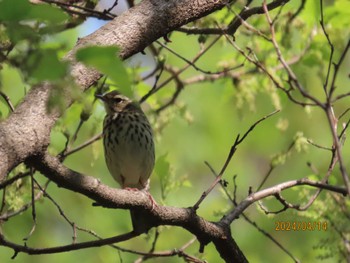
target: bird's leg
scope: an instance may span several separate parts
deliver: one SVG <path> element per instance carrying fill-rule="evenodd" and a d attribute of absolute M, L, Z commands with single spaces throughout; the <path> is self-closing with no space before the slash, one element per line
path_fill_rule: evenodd
<path fill-rule="evenodd" d="M 155 200 L 149 192 L 147 191 L 146 193 L 148 196 L 151 202 L 151 210 L 153 210 L 157 205 L 158 207 L 158 205 Z"/>

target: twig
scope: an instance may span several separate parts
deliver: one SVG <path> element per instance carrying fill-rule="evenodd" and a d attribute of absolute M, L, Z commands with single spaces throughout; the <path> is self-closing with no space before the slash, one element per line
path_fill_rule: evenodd
<path fill-rule="evenodd" d="M 265 213 L 266 214 L 278 214 L 285 211 L 290 208 L 298 210 L 300 206 L 299 204 L 295 204 L 295 205 L 290 203 L 282 197 L 281 193 L 278 193 L 274 194 L 274 196 L 283 206 L 283 208 L 279 210 L 275 211 L 270 211 L 263 206 L 260 199 L 258 202 L 258 203 L 262 209 Z"/>
<path fill-rule="evenodd" d="M 295 261 L 293 262 L 301 262 L 294 256 L 293 256 L 291 252 L 278 241 L 270 234 L 263 229 L 259 226 L 258 226 L 256 222 L 252 221 L 246 214 L 242 213 L 242 217 L 250 224 L 255 227 L 255 228 L 269 239 L 276 245 L 291 258 Z"/>
<path fill-rule="evenodd" d="M 4 92 L 0 91 L 0 95 L 2 96 L 9 107 L 12 113 L 15 109 L 10 99 Z"/>
<path fill-rule="evenodd" d="M 333 143 L 337 157 L 337 159 L 339 163 L 341 175 L 342 175 L 345 186 L 347 190 L 348 195 L 350 195 L 350 183 L 347 171 L 346 169 L 341 151 L 342 146 L 339 140 L 337 133 L 337 120 L 335 116 L 334 117 L 334 112 L 332 107 L 328 107 L 326 113 L 327 113 L 327 117 L 331 131 L 333 139 Z"/>
<path fill-rule="evenodd" d="M 263 4 L 263 8 L 268 22 L 270 27 L 271 37 L 271 41 L 275 49 L 278 59 L 284 67 L 288 75 L 289 79 L 289 83 L 291 87 L 295 87 L 302 94 L 304 98 L 306 98 L 310 100 L 320 107 L 324 109 L 325 105 L 315 97 L 309 94 L 302 86 L 298 80 L 296 76 L 292 70 L 286 62 L 283 56 L 278 44 L 276 40 L 275 33 L 274 25 L 269 14 L 268 8 L 266 4 L 266 0 L 264 0 Z"/>
<path fill-rule="evenodd" d="M 320 182 L 324 184 L 328 184 L 328 180 L 332 173 L 337 162 L 337 158 L 333 149 L 331 159 L 326 175 L 322 179 Z M 306 211 L 314 202 L 320 194 L 322 192 L 322 188 L 319 188 L 311 197 L 308 202 L 304 205 L 299 207 L 298 211 Z M 308 166 L 312 169 L 313 167 L 310 165 Z"/>
<path fill-rule="evenodd" d="M 87 120 L 87 119 L 82 117 L 84 113 L 82 112 L 80 116 L 80 120 L 78 125 L 71 139 L 70 139 L 68 135 L 67 136 L 67 140 L 64 148 L 58 156 L 62 159 L 60 160 L 63 161 L 69 154 L 66 153 L 73 153 L 87 146 L 96 140 L 100 138 L 95 139 L 97 138 L 98 136 L 93 137 L 94 140 L 88 140 L 88 144 L 84 143 L 83 146 L 80 146 L 74 149 L 74 151 L 71 151 L 70 148 L 73 145 L 77 138 L 79 132 L 82 126 Z"/>
<path fill-rule="evenodd" d="M 334 47 L 325 28 L 324 24 L 323 9 L 323 0 L 320 0 L 320 5 L 321 17 L 320 24 L 324 34 L 330 47 L 330 51 L 331 50 L 329 59 L 327 73 L 325 81 L 323 85 L 324 91 L 326 95 L 326 96 L 331 97 L 332 95 L 332 91 L 328 92 L 327 88 L 330 75 L 331 68 L 333 57 L 334 51 Z"/>
<path fill-rule="evenodd" d="M 246 20 L 250 17 L 254 15 L 260 14 L 264 14 L 264 9 L 260 6 L 256 7 L 248 8 L 248 5 L 253 1 L 248 1 L 248 3 L 236 17 L 231 21 L 227 27 L 223 29 L 219 28 L 190 28 L 182 27 L 178 29 L 177 30 L 177 31 L 186 33 L 187 34 L 191 34 L 214 35 L 222 35 L 226 34 L 230 35 L 234 35 L 239 27 L 240 27 L 241 23 L 242 20 Z M 272 10 L 285 4 L 290 1 L 288 0 L 277 0 L 273 1 L 267 5 L 268 10 Z"/>
<path fill-rule="evenodd" d="M 0 235 L 0 245 L 7 247 L 12 248 L 15 252 L 12 258 L 13 260 L 19 252 L 23 252 L 32 255 L 50 254 L 55 253 L 59 253 L 77 250 L 94 247 L 98 247 L 115 243 L 121 242 L 139 236 L 134 232 L 130 232 L 125 234 L 104 239 L 84 242 L 73 244 L 61 246 L 45 248 L 36 248 L 30 247 L 26 245 L 19 245 L 7 240 L 1 232 Z"/>
<path fill-rule="evenodd" d="M 271 159 L 269 166 L 270 164 L 270 167 L 268 171 L 265 175 L 263 179 L 257 188 L 257 191 L 259 191 L 265 183 L 272 173 L 272 172 L 276 166 L 272 164 L 274 163 L 273 162 Z M 283 155 L 285 155 L 289 153 L 291 151 L 295 144 L 295 139 L 289 146 L 287 150 L 287 151 L 283 152 L 285 153 L 279 153 Z"/>
<path fill-rule="evenodd" d="M 284 190 L 297 186 L 306 185 L 321 189 L 325 189 L 330 191 L 344 195 L 347 195 L 347 189 L 343 187 L 334 186 L 321 182 L 310 180 L 306 178 L 302 178 L 302 179 L 287 181 L 251 194 L 247 198 L 241 202 L 227 215 L 223 217 L 220 222 L 224 224 L 231 224 L 233 220 L 237 218 L 240 214 L 252 204 L 269 196 L 277 194 Z M 297 209 L 300 210 L 300 208 Z"/>
<path fill-rule="evenodd" d="M 30 172 L 31 184 L 31 201 L 32 213 L 33 225 L 31 230 L 28 235 L 22 240 L 27 241 L 29 238 L 34 232 L 36 228 L 37 223 L 36 218 L 35 198 L 35 193 L 34 188 L 35 190 L 34 181 L 35 183 L 34 174 L 34 170 L 31 166 L 30 168 Z"/>
<path fill-rule="evenodd" d="M 0 220 L 4 221 L 8 220 L 12 217 L 16 216 L 22 213 L 31 207 L 32 207 L 32 202 L 30 202 L 26 204 L 22 206 L 22 207 L 15 211 L 5 213 L 5 214 L 0 215 Z M 42 198 L 43 194 L 44 193 L 40 192 L 35 196 L 35 201 L 40 200 L 38 199 Z"/>
<path fill-rule="evenodd" d="M 263 33 L 259 30 L 255 28 L 251 25 L 245 20 L 241 17 L 241 15 L 236 13 L 234 9 L 229 6 L 228 5 L 228 9 L 236 16 L 235 19 L 237 19 L 238 18 L 243 26 L 247 28 L 247 29 L 260 36 L 266 40 L 270 41 L 270 39 Z M 244 8 L 245 9 L 242 9 L 241 13 L 248 9 L 249 7 L 248 8 L 249 4 L 253 1 L 249 1 Z"/>
<path fill-rule="evenodd" d="M 75 243 L 76 239 L 76 224 L 70 220 L 68 218 L 65 214 L 63 210 L 53 198 L 47 193 L 46 189 L 41 187 L 39 183 L 35 180 L 34 180 L 36 184 L 39 188 L 44 194 L 44 196 L 50 200 L 58 210 L 60 215 L 64 218 L 66 222 L 67 222 L 71 225 L 73 233 L 73 243 Z"/>
<path fill-rule="evenodd" d="M 161 89 L 171 81 L 174 79 L 174 75 L 172 76 L 167 79 L 158 86 L 153 88 L 145 95 L 141 98 L 140 103 L 144 102 L 146 100 L 152 95 Z M 198 53 L 192 60 L 191 62 L 192 64 L 199 60 L 220 38 L 222 36 L 218 36 L 205 48 L 201 50 Z M 178 70 L 178 71 L 175 75 L 176 76 L 180 75 L 180 74 L 186 70 L 191 66 L 190 64 L 186 64 L 182 69 Z"/>
<path fill-rule="evenodd" d="M 330 57 L 328 67 L 326 78 L 324 85 L 324 89 L 327 90 L 327 88 L 330 76 L 331 67 L 332 63 L 334 66 L 334 70 L 331 82 L 327 96 L 327 103 L 325 108 L 324 108 L 331 131 L 333 139 L 333 146 L 335 150 L 339 164 L 341 174 L 345 185 L 347 189 L 348 195 L 350 195 L 350 185 L 349 176 L 346 169 L 343 158 L 341 148 L 342 150 L 342 144 L 340 141 L 348 125 L 345 126 L 343 130 L 339 136 L 337 134 L 337 130 L 338 120 L 335 116 L 333 108 L 331 103 L 334 91 L 336 90 L 335 82 L 341 65 L 344 60 L 347 53 L 350 48 L 350 40 L 349 40 L 340 57 L 337 64 L 332 62 L 333 58 L 334 47 L 326 30 L 324 26 L 323 2 L 324 1 L 320 0 L 321 12 L 321 18 L 320 23 L 324 34 L 326 38 L 331 49 Z M 336 99 L 340 99 L 339 95 Z"/>
<path fill-rule="evenodd" d="M 110 20 L 111 20 L 117 16 L 109 12 L 103 11 L 105 12 L 100 12 L 93 9 L 82 6 L 76 5 L 74 5 L 70 3 L 65 3 L 64 1 L 46 0 L 41 0 L 43 1 L 50 4 L 55 4 L 64 10 L 71 14 L 77 14 L 75 15 L 94 17 L 99 19 Z M 75 10 L 79 10 L 83 12 L 80 12 Z"/>
<path fill-rule="evenodd" d="M 204 192 L 202 194 L 200 198 L 195 204 L 192 208 L 195 212 L 199 207 L 199 206 L 207 196 L 220 181 L 222 177 L 222 176 L 231 160 L 236 150 L 238 145 L 243 142 L 243 141 L 254 128 L 261 122 L 275 114 L 279 112 L 279 110 L 277 110 L 265 116 L 254 123 L 246 132 L 241 139 L 239 134 L 238 134 L 233 145 L 231 147 L 230 151 L 226 160 L 219 174 L 209 188 Z"/>
<path fill-rule="evenodd" d="M 307 142 L 313 146 L 317 148 L 329 151 L 333 151 L 333 149 L 328 147 L 323 146 L 315 143 L 311 140 L 309 139 L 307 139 Z"/>
<path fill-rule="evenodd" d="M 214 72 L 206 70 L 204 70 L 200 68 L 193 62 L 187 59 L 183 56 L 177 52 L 165 45 L 159 41 L 156 41 L 156 43 L 160 45 L 171 53 L 173 54 L 184 61 L 189 65 L 193 67 L 196 70 L 205 74 L 212 75 L 223 73 L 225 73 L 239 68 L 243 66 L 244 65 L 239 65 L 234 67 L 228 68 L 221 71 Z"/>
<path fill-rule="evenodd" d="M 157 64 L 155 68 L 149 73 L 146 75 L 142 77 L 142 81 L 145 81 L 154 75 L 159 69 L 159 73 L 155 76 L 155 83 L 153 88 L 155 88 L 156 84 L 158 83 L 159 79 L 163 72 L 165 63 L 162 61 L 157 60 Z M 157 55 L 159 55 L 158 53 Z"/>
<path fill-rule="evenodd" d="M 330 100 L 331 102 L 331 98 L 336 87 L 335 82 L 337 78 L 337 76 L 339 72 L 339 70 L 350 48 L 350 40 L 348 40 L 347 44 L 344 49 L 337 63 L 333 63 L 334 69 L 333 75 L 332 77 L 332 81 L 330 89 Z"/>
<path fill-rule="evenodd" d="M 8 212 L 4 214 L 0 215 L 0 220 L 6 221 L 7 220 L 10 218 L 15 216 L 21 213 L 22 213 L 31 207 L 32 207 L 32 203 L 38 200 L 43 197 L 44 192 L 42 191 L 39 191 L 35 196 L 33 201 L 33 197 L 31 201 L 32 202 L 27 203 L 17 210 L 12 212 Z M 50 181 L 49 179 L 46 184 L 45 183 L 45 190 Z M 31 173 L 29 172 L 24 174 L 27 176 Z"/>
<path fill-rule="evenodd" d="M 66 157 L 86 147 L 93 143 L 102 138 L 102 133 L 98 134 L 94 136 L 80 145 L 75 148 L 72 149 L 67 151 L 64 155 L 64 157 Z"/>
<path fill-rule="evenodd" d="M 191 245 L 198 239 L 194 237 L 186 243 L 180 248 L 171 250 L 155 252 L 151 252 L 147 253 L 136 251 L 130 250 L 126 251 L 135 254 L 143 255 L 144 256 L 138 259 L 133 263 L 140 263 L 150 258 L 165 257 L 172 257 L 176 255 L 183 258 L 188 261 L 185 262 L 192 262 L 205 263 L 205 261 L 200 260 L 192 256 L 191 256 L 184 252 L 184 250 L 188 248 Z"/>
<path fill-rule="evenodd" d="M 294 257 L 288 250 L 273 237 L 267 232 L 257 225 L 257 223 L 251 220 L 246 214 L 242 213 L 241 215 L 245 220 L 259 231 L 269 239 L 296 262 L 300 261 Z M 234 188 L 233 197 L 228 193 L 227 189 L 221 181 L 220 182 L 221 186 L 229 200 L 233 203 L 234 206 L 237 206 L 237 202 L 236 193 L 237 189 L 236 178 L 236 174 L 233 178 Z M 204 162 L 209 168 L 212 172 L 215 177 L 217 177 L 217 175 L 215 171 L 212 167 L 208 162 Z"/>
<path fill-rule="evenodd" d="M 256 57 L 253 59 L 242 50 L 227 34 L 224 35 L 230 44 L 240 53 L 250 62 L 256 66 L 257 68 L 261 70 L 266 74 L 276 87 L 277 89 L 281 90 L 287 95 L 290 100 L 296 104 L 303 106 L 301 107 L 310 106 L 318 106 L 316 105 L 318 104 L 299 101 L 296 99 L 291 95 L 291 91 L 293 91 L 293 89 L 288 89 L 284 88 L 274 76 L 265 67 L 262 63 L 258 61 Z M 253 53 L 251 49 L 249 49 L 249 53 Z"/>
<path fill-rule="evenodd" d="M 113 9 L 118 5 L 118 0 L 115 0 L 113 4 L 110 6 L 112 7 L 110 7 L 106 10 L 104 10 L 104 13 L 110 13 L 112 10 Z"/>
<path fill-rule="evenodd" d="M 184 85 L 182 81 L 181 81 L 179 77 L 173 69 L 169 68 L 166 69 L 171 72 L 173 74 L 175 82 L 176 82 L 176 89 L 169 101 L 165 103 L 157 109 L 155 111 L 156 114 L 160 114 L 159 113 L 175 103 L 176 100 L 180 94 L 184 87 Z"/>
<path fill-rule="evenodd" d="M 235 182 L 236 176 L 233 177 L 234 183 L 234 193 L 232 198 L 227 189 L 227 182 L 223 180 L 220 180 L 219 182 L 222 188 L 225 193 L 225 194 L 229 199 L 232 203 L 234 203 L 234 199 L 236 194 L 236 187 Z M 212 166 L 206 161 L 204 163 L 206 164 L 211 171 L 215 178 L 218 176 L 218 175 Z"/>
<path fill-rule="evenodd" d="M 2 189 L 18 180 L 25 177 L 30 175 L 30 172 L 26 172 L 24 173 L 20 173 L 15 176 L 14 176 L 7 180 L 0 183 L 0 189 Z"/>
<path fill-rule="evenodd" d="M 301 10 L 302 12 L 305 6 L 306 0 L 301 0 L 300 6 L 298 8 L 288 19 L 287 23 L 286 24 L 287 26 L 292 25 L 293 20 L 301 13 Z"/>

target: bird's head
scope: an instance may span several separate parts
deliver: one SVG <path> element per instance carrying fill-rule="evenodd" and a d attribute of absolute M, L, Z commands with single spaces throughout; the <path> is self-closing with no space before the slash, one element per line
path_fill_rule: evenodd
<path fill-rule="evenodd" d="M 123 95 L 119 92 L 114 90 L 114 91 L 109 92 L 104 94 L 96 94 L 95 97 L 103 101 L 107 114 L 116 113 L 122 112 L 128 105 L 132 103 L 131 99 Z"/>

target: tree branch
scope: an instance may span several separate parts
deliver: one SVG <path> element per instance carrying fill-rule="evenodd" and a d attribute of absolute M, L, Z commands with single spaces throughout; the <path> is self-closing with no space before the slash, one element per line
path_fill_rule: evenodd
<path fill-rule="evenodd" d="M 235 207 L 231 212 L 224 216 L 221 222 L 229 224 L 234 220 L 246 209 L 252 204 L 260 200 L 269 196 L 273 196 L 280 193 L 281 191 L 297 186 L 303 185 L 307 185 L 321 189 L 326 189 L 343 195 L 347 195 L 347 189 L 343 187 L 333 186 L 325 183 L 313 181 L 306 178 L 301 179 L 288 181 L 262 190 L 251 194 L 244 200 Z"/>
<path fill-rule="evenodd" d="M 130 232 L 125 234 L 109 238 L 90 241 L 73 244 L 62 246 L 46 248 L 33 248 L 26 245 L 19 245 L 10 241 L 6 240 L 4 236 L 0 232 L 0 245 L 12 248 L 15 252 L 14 256 L 11 258 L 14 259 L 20 251 L 31 255 L 60 253 L 87 248 L 103 246 L 104 245 L 125 241 L 138 235 L 132 232 Z"/>
<path fill-rule="evenodd" d="M 232 238 L 229 225 L 210 222 L 198 216 L 193 209 L 187 208 L 181 208 L 156 205 L 152 210 L 148 195 L 140 191 L 134 191 L 112 188 L 103 184 L 94 177 L 84 175 L 69 169 L 62 164 L 57 157 L 53 157 L 47 154 L 40 156 L 33 157 L 27 161 L 32 166 L 53 181 L 59 186 L 77 192 L 86 196 L 97 202 L 101 206 L 109 208 L 137 209 L 144 214 L 144 220 L 146 220 L 149 228 L 161 225 L 168 225 L 179 226 L 184 228 L 195 235 L 201 244 L 200 250 L 204 250 L 204 246 L 211 242 L 214 243 L 221 256 L 228 262 L 236 261 L 239 262 L 247 262 L 238 260 L 246 259 Z"/>

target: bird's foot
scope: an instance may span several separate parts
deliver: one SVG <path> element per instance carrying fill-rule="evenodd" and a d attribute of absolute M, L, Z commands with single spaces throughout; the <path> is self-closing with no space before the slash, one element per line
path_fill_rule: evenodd
<path fill-rule="evenodd" d="M 151 210 L 152 210 L 158 205 L 155 200 L 150 193 L 146 190 L 141 190 L 137 188 L 127 187 L 123 188 L 124 190 L 133 191 L 135 192 L 138 191 L 145 193 L 148 197 L 151 202 Z"/>

